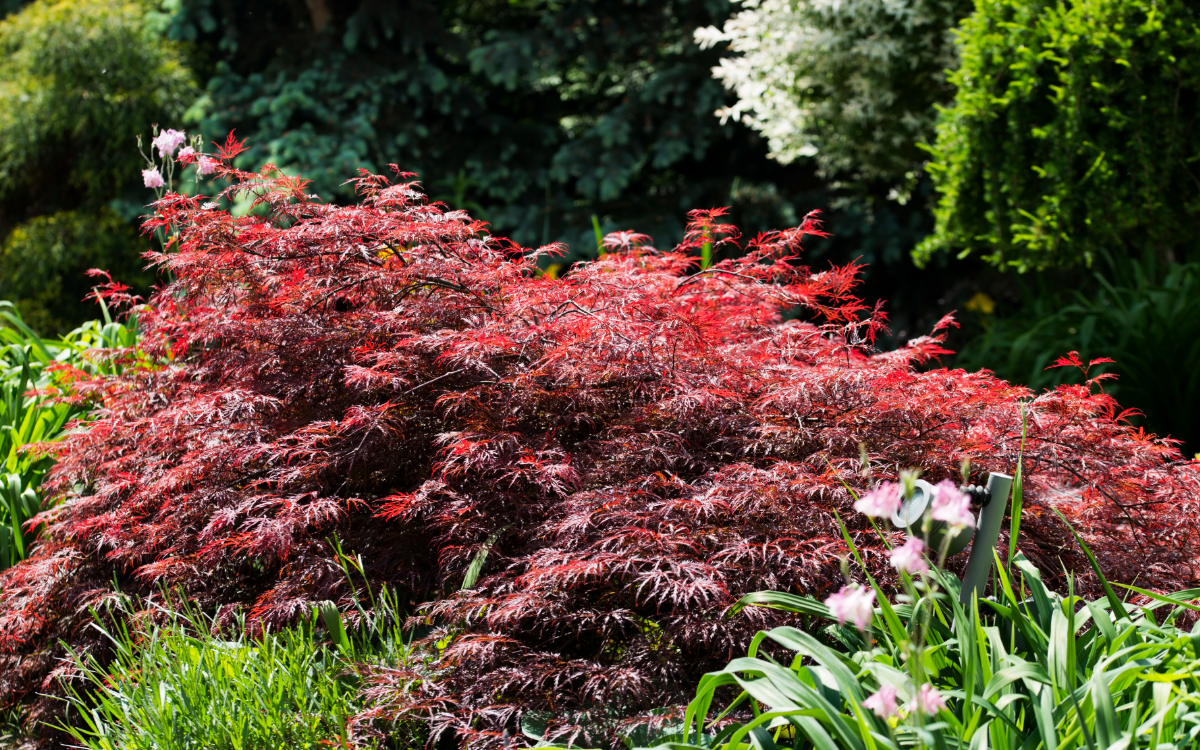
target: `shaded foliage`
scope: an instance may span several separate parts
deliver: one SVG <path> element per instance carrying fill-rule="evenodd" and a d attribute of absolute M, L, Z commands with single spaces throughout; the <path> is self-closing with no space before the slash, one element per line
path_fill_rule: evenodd
<path fill-rule="evenodd" d="M 144 262 L 140 255 L 150 244 L 139 237 L 135 228 L 107 207 L 93 211 L 64 211 L 34 218 L 14 228 L 0 246 L 0 298 L 13 300 L 24 319 L 36 330 L 54 332 L 68 330 L 77 322 L 96 314 L 95 303 L 86 299 L 94 283 L 86 274 L 92 268 L 108 269 L 126 282 L 140 289 L 149 289 L 153 276 L 143 270 Z"/>
<path fill-rule="evenodd" d="M 1087 377 L 1075 368 L 1053 368 L 1052 363 L 1063 351 L 1077 351 L 1083 360 L 1104 356 L 1115 362 L 1098 366 L 1093 374 L 1112 371 L 1119 378 L 1105 384 L 1105 389 L 1124 404 L 1137 407 L 1144 415 L 1131 420 L 1152 432 L 1183 441 L 1185 454 L 1193 455 L 1200 444 L 1200 339 L 1200 266 L 1194 263 L 1161 265 L 1149 254 L 1140 261 L 1106 255 L 1103 268 L 1066 290 L 1058 277 L 1032 280 L 1022 288 L 1021 310 L 979 314 L 976 327 L 982 331 L 954 357 L 956 365 L 969 369 L 988 367 L 1002 377 L 1040 391 L 1065 382 L 1082 382 Z"/>
<path fill-rule="evenodd" d="M 208 0 L 186 0 L 162 20 L 168 37 L 189 42 L 198 77 L 207 82 L 204 94 L 190 112 L 189 126 L 221 139 L 231 128 L 250 140 L 240 167 L 251 170 L 268 161 L 313 180 L 313 190 L 325 200 L 353 198 L 342 175 L 397 162 L 422 174 L 429 195 L 491 223 L 496 230 L 526 245 L 568 241 L 575 257 L 594 257 L 592 215 L 605 231 L 633 226 L 671 244 L 683 237 L 685 212 L 697 205 L 730 205 L 732 219 L 749 232 L 798 223 L 798 208 L 824 207 L 835 239 L 821 244 L 822 254 L 909 269 L 907 253 L 930 228 L 926 210 L 885 201 L 886 185 L 874 201 L 852 200 L 821 182 L 809 161 L 787 166 L 768 160 L 766 141 L 745 127 L 714 115 L 730 98 L 710 72 L 723 50 L 701 50 L 692 40 L 695 29 L 724 22 L 731 10 L 726 0 L 515 2 L 492 0 L 408 0 L 398 3 L 318 1 L 219 3 Z M 887 299 L 905 274 L 897 269 L 872 279 Z M 905 312 L 926 310 L 921 299 L 906 300 Z"/>
<path fill-rule="evenodd" d="M 798 260 L 802 239 L 821 233 L 811 215 L 796 229 L 760 234 L 705 272 L 695 273 L 700 246 L 740 241 L 719 210 L 692 212 L 686 241 L 672 253 L 653 250 L 644 234 L 610 233 L 603 257 L 554 280 L 541 273 L 537 253 L 490 235 L 466 214 L 429 203 L 414 185 L 365 174 L 355 182 L 361 201 L 345 208 L 314 202 L 304 182 L 272 172 L 244 173 L 222 166 L 233 192 L 257 195 L 257 213 L 236 218 L 195 197 L 167 195 L 147 229 L 178 227 L 178 243 L 154 260 L 175 279 L 139 310 L 144 364 L 75 384 L 78 397 L 96 402 L 95 422 L 61 443 L 49 487 L 63 498 L 31 558 L 0 575 L 0 687 L 6 700 L 52 690 L 59 638 L 89 650 L 86 608 L 106 602 L 114 578 L 135 601 L 169 585 L 225 618 L 241 607 L 252 629 L 294 622 L 321 600 L 353 601 L 328 538 L 334 533 L 365 561 L 367 578 L 388 585 L 448 644 L 427 668 L 373 670 L 363 728 L 394 717 L 428 717 L 434 733 L 454 732 L 477 748 L 508 743 L 521 717 L 550 709 L 569 718 L 546 731 L 570 734 L 573 722 L 602 711 L 632 712 L 677 701 L 681 687 L 741 651 L 751 634 L 782 616 L 760 610 L 724 618 L 723 611 L 744 593 L 769 588 L 819 596 L 837 584 L 844 547 L 833 514 L 846 518 L 870 566 L 887 575 L 880 543 L 850 507 L 849 486 L 861 488 L 860 445 L 880 477 L 918 466 L 933 480 L 953 476 L 968 456 L 978 470 L 1011 471 L 1021 446 L 1021 402 L 1031 394 L 986 374 L 917 367 L 942 352 L 937 334 L 885 355 L 870 353 L 883 316 L 855 297 L 856 266 L 809 270 Z M 1089 385 L 1064 387 L 1031 401 L 1025 449 L 1028 555 L 1057 570 L 1063 531 L 1045 520 L 1047 503 L 1058 502 L 1087 531 L 1113 575 L 1155 586 L 1192 580 L 1197 472 L 1170 447 L 1120 423 L 1115 402 Z M 490 549 L 477 582 L 459 590 L 483 547 Z"/>
<path fill-rule="evenodd" d="M 221 137 L 232 128 L 252 139 L 240 165 L 250 169 L 268 161 L 309 178 L 323 199 L 353 197 L 342 177 L 360 167 L 377 170 L 394 161 L 436 178 L 426 188 L 455 208 L 468 208 L 520 242 L 530 244 L 564 238 L 586 248 L 594 213 L 607 228 L 621 222 L 679 238 L 684 228 L 679 218 L 693 205 L 728 203 L 735 176 L 749 187 L 763 185 L 765 193 L 740 198 L 764 229 L 792 211 L 797 191 L 818 185 L 805 170 L 782 170 L 765 160 L 765 144 L 745 129 L 719 123 L 712 113 L 725 103 L 722 87 L 708 74 L 718 55 L 698 49 L 691 41 L 692 30 L 723 18 L 730 8 L 725 0 L 696 0 L 529 2 L 408 0 L 404 2 L 254 2 L 232 5 L 190 0 L 168 19 L 171 38 L 193 39 L 206 55 L 198 67 L 209 84 L 193 113 L 203 132 Z"/>

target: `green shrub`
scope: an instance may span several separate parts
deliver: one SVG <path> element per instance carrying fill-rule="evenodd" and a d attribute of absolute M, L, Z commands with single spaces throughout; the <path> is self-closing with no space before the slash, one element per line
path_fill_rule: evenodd
<path fill-rule="evenodd" d="M 929 170 L 940 193 L 935 232 L 915 251 L 919 263 L 927 262 L 936 251 L 978 252 L 994 264 L 1024 270 L 1089 263 L 1103 251 L 1140 254 L 1142 248 L 1179 260 L 1196 250 L 1200 200 L 1200 23 L 1191 4 L 1182 0 L 1078 0 L 1068 3 L 1045 0 L 978 0 L 975 12 L 960 25 L 960 66 L 950 77 L 958 89 L 954 103 L 940 117 Z"/>
<path fill-rule="evenodd" d="M 684 232 L 683 212 L 693 207 L 732 204 L 742 229 L 765 230 L 817 206 L 804 192 L 812 178 L 805 168 L 783 170 L 765 160 L 765 145 L 749 131 L 713 117 L 726 95 L 710 73 L 720 54 L 700 49 L 690 41 L 695 28 L 724 22 L 730 3 L 687 0 L 642 0 L 541 2 L 416 0 L 412 2 L 330 2 L 292 3 L 285 12 L 277 0 L 218 3 L 207 0 L 180 0 L 163 6 L 167 35 L 194 41 L 206 89 L 185 123 L 219 139 L 232 129 L 249 140 L 238 167 L 253 169 L 269 161 L 314 181 L 309 190 L 329 202 L 355 199 L 344 177 L 361 167 L 382 172 L 390 162 L 419 173 L 430 195 L 491 223 L 495 231 L 530 247 L 560 239 L 582 249 L 589 246 L 594 213 L 606 232 L 631 227 L 675 243 Z M 776 192 L 769 204 L 753 204 L 738 186 Z"/>
<path fill-rule="evenodd" d="M 149 3 L 94 0 L 40 0 L 0 22 L 0 194 L 9 222 L 29 214 L 12 210 L 21 206 L 39 215 L 76 207 L 82 198 L 95 206 L 106 204 L 122 187 L 139 184 L 139 158 L 133 148 L 134 134 L 145 131 L 152 122 L 177 121 L 196 93 L 190 72 L 183 66 L 177 46 L 159 39 L 145 21 Z"/>
<path fill-rule="evenodd" d="M 95 314 L 81 301 L 89 286 L 83 274 L 91 266 L 108 270 L 141 293 L 147 292 L 151 278 L 142 272 L 141 253 L 150 247 L 132 223 L 151 199 L 142 182 L 134 137 L 156 122 L 177 122 L 197 93 L 177 45 L 162 40 L 148 24 L 149 2 L 105 2 L 101 0 L 39 0 L 0 21 L 0 298 L 14 301 L 30 323 L 44 335 L 66 332 Z"/>
<path fill-rule="evenodd" d="M 85 299 L 94 284 L 87 275 L 88 269 L 97 268 L 109 271 L 124 283 L 140 288 L 148 288 L 152 280 L 151 274 L 142 270 L 141 252 L 150 248 L 150 240 L 140 237 L 135 229 L 106 207 L 93 212 L 68 211 L 37 217 L 15 228 L 0 246 L 0 298 L 13 300 L 27 323 L 34 329 L 47 335 L 57 335 L 70 330 L 96 312 L 94 303 Z"/>

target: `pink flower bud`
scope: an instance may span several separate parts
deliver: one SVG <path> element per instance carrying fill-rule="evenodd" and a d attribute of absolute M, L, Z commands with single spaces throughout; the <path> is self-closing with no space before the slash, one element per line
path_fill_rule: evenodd
<path fill-rule="evenodd" d="M 218 162 L 214 159 L 204 156 L 199 157 L 198 170 L 198 175 L 207 175 L 215 171 Z"/>
<path fill-rule="evenodd" d="M 854 509 L 870 517 L 889 517 L 901 507 L 900 487 L 893 483 L 883 483 L 873 490 L 864 495 L 854 503 Z"/>
<path fill-rule="evenodd" d="M 917 711 L 927 715 L 936 715 L 938 712 L 947 708 L 943 698 L 931 684 L 927 683 L 921 686 L 915 698 L 907 707 L 910 713 Z"/>
<path fill-rule="evenodd" d="M 885 720 L 897 715 L 899 711 L 897 700 L 897 691 L 895 687 L 884 683 L 879 690 L 864 700 L 862 706 L 872 711 L 879 717 Z"/>
<path fill-rule="evenodd" d="M 890 554 L 891 564 L 899 571 L 912 574 L 928 571 L 928 566 L 922 555 L 925 545 L 921 539 L 912 537 L 903 545 L 892 550 Z"/>
<path fill-rule="evenodd" d="M 950 480 L 943 480 L 937 487 L 937 493 L 932 502 L 930 516 L 933 520 L 942 521 L 953 527 L 975 527 L 975 517 L 971 511 L 969 497 L 958 490 Z"/>
<path fill-rule="evenodd" d="M 857 585 L 851 586 L 845 586 L 837 593 L 829 597 L 825 602 L 832 614 L 841 625 L 851 620 L 859 631 L 865 631 L 872 619 L 874 614 L 875 593 L 873 589 L 865 589 Z"/>
<path fill-rule="evenodd" d="M 150 188 L 159 188 L 165 185 L 164 179 L 156 167 L 151 169 L 142 170 L 142 174 L 145 187 Z"/>

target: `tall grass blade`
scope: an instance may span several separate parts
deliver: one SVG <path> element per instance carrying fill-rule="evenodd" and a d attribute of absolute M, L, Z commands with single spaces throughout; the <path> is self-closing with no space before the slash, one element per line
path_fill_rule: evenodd
<path fill-rule="evenodd" d="M 1051 510 L 1055 513 L 1068 529 L 1086 555 L 1090 565 L 1100 581 L 1112 611 L 1120 618 L 1128 619 L 1129 615 L 1121 601 L 1104 575 L 1096 559 L 1090 549 L 1063 514 L 1051 505 Z"/>
<path fill-rule="evenodd" d="M 1021 406 L 1021 439 L 1016 467 L 1014 473 L 1010 511 L 1010 532 L 1009 549 L 1007 559 L 1010 566 L 1016 554 L 1018 542 L 1023 502 L 1023 454 L 1025 446 L 1027 427 L 1027 416 L 1024 402 Z"/>

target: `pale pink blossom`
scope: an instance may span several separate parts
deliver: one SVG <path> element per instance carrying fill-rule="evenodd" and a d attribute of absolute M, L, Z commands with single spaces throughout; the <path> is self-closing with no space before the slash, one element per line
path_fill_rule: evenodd
<path fill-rule="evenodd" d="M 889 517 L 899 509 L 901 505 L 900 491 L 898 485 L 891 483 L 884 483 L 867 493 L 854 503 L 854 509 L 868 516 L 875 517 Z"/>
<path fill-rule="evenodd" d="M 906 708 L 911 713 L 918 711 L 926 715 L 936 715 L 939 711 L 947 709 L 947 707 L 942 697 L 936 689 L 930 684 L 926 683 L 920 687 L 915 698 Z"/>
<path fill-rule="evenodd" d="M 891 564 L 900 571 L 911 574 L 923 573 L 929 569 L 922 554 L 926 545 L 920 538 L 910 537 L 905 544 L 892 550 L 890 554 Z"/>
<path fill-rule="evenodd" d="M 843 586 L 839 592 L 830 596 L 825 602 L 830 609 L 832 615 L 838 620 L 839 624 L 844 624 L 848 621 L 852 621 L 858 630 L 865 631 L 872 619 L 874 613 L 875 593 L 873 589 L 863 588 L 856 584 L 852 586 Z"/>
<path fill-rule="evenodd" d="M 933 520 L 942 521 L 953 527 L 975 527 L 975 518 L 971 510 L 969 497 L 958 490 L 950 480 L 943 480 L 936 488 L 937 492 L 932 502 L 930 516 Z"/>
<path fill-rule="evenodd" d="M 172 129 L 167 129 L 160 132 L 152 141 L 152 145 L 158 149 L 160 158 L 167 158 L 173 156 L 175 151 L 186 139 L 186 135 L 184 131 L 179 131 Z"/>
<path fill-rule="evenodd" d="M 192 146 L 186 146 L 180 150 L 176 158 L 181 164 L 188 165 L 194 161 L 196 157 L 196 152 Z"/>
<path fill-rule="evenodd" d="M 879 690 L 864 700 L 862 706 L 873 711 L 880 718 L 887 719 L 897 715 L 899 711 L 897 700 L 897 691 L 895 687 L 889 684 L 883 684 Z"/>
<path fill-rule="evenodd" d="M 206 175 L 214 172 L 218 163 L 217 160 L 204 156 L 199 157 L 198 170 L 198 175 Z"/>
<path fill-rule="evenodd" d="M 156 167 L 150 169 L 142 170 L 142 173 L 145 187 L 150 188 L 159 188 L 165 185 L 164 179 Z"/>

